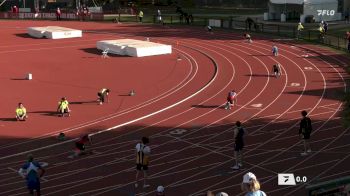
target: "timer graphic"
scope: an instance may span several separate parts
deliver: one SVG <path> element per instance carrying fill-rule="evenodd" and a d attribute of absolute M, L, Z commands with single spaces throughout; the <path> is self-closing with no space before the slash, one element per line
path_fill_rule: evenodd
<path fill-rule="evenodd" d="M 305 176 L 296 176 L 292 173 L 279 173 L 278 176 L 278 185 L 286 185 L 293 186 L 297 184 L 295 183 L 303 183 L 307 182 L 307 177 Z"/>

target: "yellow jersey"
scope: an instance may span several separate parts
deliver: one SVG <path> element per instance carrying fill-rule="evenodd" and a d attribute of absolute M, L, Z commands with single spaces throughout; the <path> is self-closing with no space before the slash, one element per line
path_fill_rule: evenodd
<path fill-rule="evenodd" d="M 62 109 L 67 109 L 68 107 L 69 102 L 66 100 L 58 102 L 59 108 Z"/>
<path fill-rule="evenodd" d="M 18 116 L 22 116 L 26 114 L 26 108 L 22 107 L 23 108 L 18 107 L 16 110 L 16 115 Z"/>

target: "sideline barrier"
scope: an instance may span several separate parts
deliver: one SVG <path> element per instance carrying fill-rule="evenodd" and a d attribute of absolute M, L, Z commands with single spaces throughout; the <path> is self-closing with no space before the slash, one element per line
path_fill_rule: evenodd
<path fill-rule="evenodd" d="M 0 18 L 3 19 L 56 19 L 56 13 L 36 13 L 32 12 L 26 13 L 20 13 L 4 12 L 0 12 Z M 92 13 L 86 16 L 78 15 L 75 13 L 62 13 L 61 15 L 61 19 L 66 20 L 95 20 L 102 21 L 104 18 L 103 13 Z"/>

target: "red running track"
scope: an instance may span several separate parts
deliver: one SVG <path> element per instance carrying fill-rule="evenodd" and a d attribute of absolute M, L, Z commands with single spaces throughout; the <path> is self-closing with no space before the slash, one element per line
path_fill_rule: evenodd
<path fill-rule="evenodd" d="M 350 62 L 348 57 L 323 48 L 310 45 L 260 37 L 255 39 L 253 44 L 243 43 L 241 36 L 228 32 L 217 32 L 208 35 L 202 28 L 173 28 L 145 25 L 39 21 L 1 21 L 0 36 L 4 38 L 0 50 L 0 62 L 3 70 L 0 74 L 2 86 L 1 107 L 0 172 L 0 191 L 6 195 L 23 195 L 27 193 L 23 180 L 15 172 L 23 163 L 29 151 L 40 161 L 49 163 L 46 176 L 41 182 L 44 195 L 153 195 L 155 188 L 160 184 L 166 187 L 166 195 L 204 195 L 207 190 L 224 191 L 232 195 L 241 195 L 240 186 L 244 173 L 250 171 L 256 174 L 262 185 L 262 189 L 270 195 L 305 195 L 305 183 L 286 187 L 277 185 L 277 173 L 291 173 L 308 178 L 308 183 L 332 179 L 349 174 L 349 131 L 341 126 L 342 94 L 347 89 L 345 81 L 348 77 L 342 67 Z M 148 37 L 153 41 L 173 44 L 173 55 L 136 58 L 115 56 L 103 60 L 95 46 L 96 40 L 126 38 L 143 39 Z M 142 136 L 150 136 L 152 152 L 149 175 L 150 189 L 134 188 L 134 147 Z M 63 40 L 32 39 L 26 35 L 26 26 L 56 25 L 84 29 L 84 38 Z M 85 133 L 92 133 L 96 154 L 75 159 L 67 158 L 73 147 L 73 141 L 59 142 L 54 138 L 60 131 L 65 131 L 70 139 Z M 233 125 L 236 120 L 242 121 L 248 132 L 245 149 L 244 166 L 240 171 L 230 170 L 233 163 Z M 314 126 L 311 145 L 314 152 L 310 156 L 301 157 L 302 145 L 297 134 L 301 110 L 308 110 Z M 60 118 L 53 113 L 61 96 L 66 96 L 71 103 L 72 117 Z M 29 111 L 29 120 L 25 122 L 12 122 L 15 107 L 18 102 L 23 102 Z M 239 92 L 238 105 L 230 111 L 222 109 L 227 92 L 233 89 Z M 104 86 L 112 89 L 111 102 L 101 106 L 94 102 L 98 90 Z M 272 64 L 279 62 L 283 67 L 283 75 L 277 79 L 270 76 Z M 271 56 L 271 45 L 277 45 L 281 51 L 278 57 Z M 33 73 L 33 81 L 22 80 L 26 73 Z M 131 89 L 136 90 L 136 96 L 126 96 Z M 309 58 L 301 57 L 307 50 Z M 177 61 L 179 55 L 183 60 Z"/>

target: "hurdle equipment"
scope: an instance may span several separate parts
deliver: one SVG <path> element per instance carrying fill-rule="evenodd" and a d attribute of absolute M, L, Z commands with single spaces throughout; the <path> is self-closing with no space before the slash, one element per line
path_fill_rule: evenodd
<path fill-rule="evenodd" d="M 56 26 L 47 26 L 45 27 L 31 27 L 27 28 L 27 31 L 30 36 L 38 38 L 42 38 L 44 37 L 50 39 L 60 39 L 69 38 L 82 37 L 82 31 L 80 30 Z"/>
<path fill-rule="evenodd" d="M 166 54 L 171 54 L 172 52 L 172 46 L 148 41 L 144 41 L 131 39 L 121 39 L 117 40 L 105 40 L 99 41 L 95 44 L 99 50 L 104 50 L 109 47 L 109 53 L 111 53 L 119 55 L 124 55 L 136 57 L 140 57 L 157 55 Z"/>

